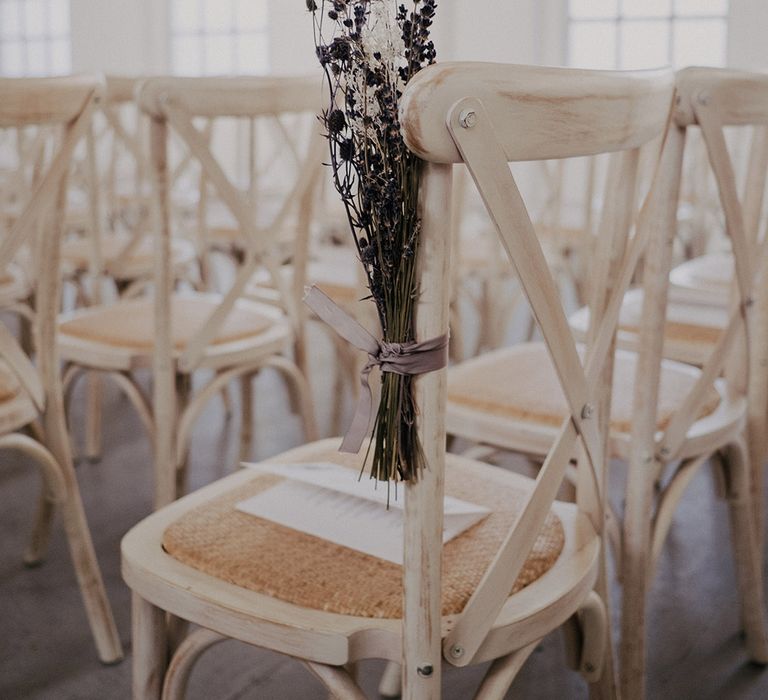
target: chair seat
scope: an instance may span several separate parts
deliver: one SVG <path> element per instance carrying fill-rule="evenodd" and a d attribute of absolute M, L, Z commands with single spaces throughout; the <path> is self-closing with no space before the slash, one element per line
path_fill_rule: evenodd
<path fill-rule="evenodd" d="M 689 260 L 674 268 L 670 274 L 671 289 L 689 290 L 708 302 L 722 306 L 727 306 L 732 282 L 735 274 L 733 254 L 725 252 L 708 254 Z"/>
<path fill-rule="evenodd" d="M 349 247 L 337 246 L 324 246 L 314 251 L 307 265 L 307 283 L 317 285 L 337 303 L 342 306 L 351 306 L 363 296 L 365 291 L 361 286 L 358 276 L 359 261 L 355 250 Z M 265 289 L 271 286 L 269 274 L 263 269 L 255 274 L 248 292 L 257 298 L 265 294 Z M 290 284 L 293 270 L 292 266 L 286 264 L 281 269 L 285 282 Z"/>
<path fill-rule="evenodd" d="M 154 261 L 154 243 L 151 237 L 145 236 L 131 253 L 123 258 L 123 252 L 131 240 L 123 235 L 103 236 L 100 242 L 102 259 L 105 270 L 110 275 L 119 279 L 129 279 L 152 274 Z M 89 268 L 92 244 L 85 236 L 64 241 L 62 248 L 62 263 L 73 272 L 82 272 Z M 196 258 L 196 250 L 190 241 L 175 238 L 170 242 L 174 267 L 180 267 L 190 264 Z"/>
<path fill-rule="evenodd" d="M 670 359 L 696 365 L 702 364 L 710 354 L 713 346 L 719 338 L 728 321 L 727 308 L 723 305 L 710 304 L 690 290 L 671 288 L 667 310 L 667 322 L 665 328 L 664 355 Z M 634 288 L 625 295 L 620 313 L 618 339 L 620 347 L 635 351 L 638 347 L 638 330 L 641 322 L 643 298 L 643 290 Z M 570 317 L 569 323 L 580 338 L 585 338 L 589 323 L 589 311 L 585 306 Z"/>
<path fill-rule="evenodd" d="M 154 345 L 154 301 L 147 297 L 81 309 L 62 316 L 59 325 L 59 339 L 64 360 L 100 364 L 82 356 L 84 350 L 100 348 L 107 354 L 110 350 L 119 351 L 125 356 L 139 355 L 150 358 Z M 255 344 L 278 344 L 281 348 L 290 336 L 290 328 L 279 311 L 261 304 L 239 299 L 211 344 L 213 351 L 225 352 L 230 346 L 249 347 Z M 172 338 L 176 355 L 180 354 L 220 303 L 221 297 L 215 294 L 185 293 L 172 296 Z"/>
<path fill-rule="evenodd" d="M 452 403 L 478 411 L 518 421 L 532 422 L 558 427 L 569 412 L 555 370 L 543 343 L 524 343 L 486 354 L 455 366 L 448 371 L 448 410 L 450 415 Z M 612 431 L 620 433 L 630 433 L 632 424 L 632 407 L 636 369 L 636 354 L 619 350 L 616 355 L 612 401 Z M 664 429 L 673 413 L 678 409 L 699 375 L 698 369 L 679 363 L 667 361 L 663 364 L 658 407 L 658 429 Z M 719 405 L 720 395 L 712 388 L 699 417 L 708 415 Z"/>
<path fill-rule="evenodd" d="M 163 607 L 195 622 L 201 601 L 218 609 L 202 623 L 206 626 L 217 620 L 225 627 L 229 608 L 237 617 L 310 630 L 312 636 L 326 639 L 307 655 L 332 664 L 370 656 L 398 659 L 403 567 L 275 524 L 235 510 L 235 503 L 278 482 L 279 477 L 261 475 L 245 470 L 194 493 L 152 515 L 126 535 L 122 545 L 124 577 L 130 586 L 148 600 L 162 599 Z M 492 508 L 492 514 L 445 545 L 443 552 L 443 610 L 446 630 L 451 617 L 461 611 L 489 565 L 533 483 L 530 479 L 492 466 L 448 455 L 446 474 L 446 493 Z M 548 598 L 561 601 L 562 588 L 580 587 L 594 575 L 598 540 L 581 547 L 574 535 L 575 524 L 583 525 L 573 504 L 557 504 L 549 517 L 515 584 L 511 599 L 525 603 L 499 615 L 508 624 L 527 624 L 547 607 Z M 269 462 L 332 461 L 358 471 L 362 456 L 338 454 L 338 438 L 304 446 L 273 459 Z M 241 625 L 236 637 L 285 652 L 274 634 L 263 639 L 256 624 Z M 355 636 L 357 643 L 342 650 L 334 649 L 325 635 Z M 391 643 L 383 644 L 380 635 L 374 645 L 362 639 L 366 631 L 393 634 Z"/>

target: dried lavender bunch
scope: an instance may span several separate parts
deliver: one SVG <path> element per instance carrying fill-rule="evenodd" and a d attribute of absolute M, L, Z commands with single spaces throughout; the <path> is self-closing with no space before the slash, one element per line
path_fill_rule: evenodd
<path fill-rule="evenodd" d="M 414 341 L 413 314 L 417 293 L 415 276 L 420 226 L 417 208 L 420 162 L 405 146 L 400 130 L 397 106 L 405 84 L 421 69 L 435 61 L 436 52 L 429 35 L 436 8 L 436 0 L 412 0 L 408 6 L 391 0 L 307 0 L 307 7 L 313 16 L 317 56 L 326 76 L 330 105 L 320 115 L 329 142 L 331 167 L 335 184 L 345 206 L 349 224 L 378 314 L 385 341 L 400 343 Z M 424 459 L 415 424 L 416 413 L 410 376 L 382 372 L 382 391 L 368 455 L 372 457 L 371 476 L 377 480 L 394 481 L 418 478 Z"/>

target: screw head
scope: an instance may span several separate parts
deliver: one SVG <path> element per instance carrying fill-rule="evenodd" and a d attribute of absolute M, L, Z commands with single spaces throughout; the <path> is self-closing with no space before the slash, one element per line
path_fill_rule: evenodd
<path fill-rule="evenodd" d="M 472 128 L 476 125 L 478 120 L 477 114 L 474 110 L 466 109 L 460 113 L 459 118 L 459 122 L 462 127 L 466 129 Z"/>
<path fill-rule="evenodd" d="M 452 658 L 457 659 L 461 658 L 464 654 L 464 648 L 459 645 L 453 645 L 450 650 L 450 654 Z"/>
<path fill-rule="evenodd" d="M 432 664 L 426 664 L 420 665 L 417 669 L 417 673 L 422 677 L 428 678 L 432 675 L 434 670 Z"/>
<path fill-rule="evenodd" d="M 595 666 L 590 662 L 585 662 L 584 667 L 584 671 L 588 673 L 593 673 L 595 670 Z"/>
<path fill-rule="evenodd" d="M 710 95 L 705 92 L 698 95 L 697 100 L 700 105 L 707 106 L 710 102 Z"/>
<path fill-rule="evenodd" d="M 581 411 L 581 419 L 589 419 L 593 417 L 594 413 L 594 407 L 591 403 L 586 403 L 583 407 Z"/>

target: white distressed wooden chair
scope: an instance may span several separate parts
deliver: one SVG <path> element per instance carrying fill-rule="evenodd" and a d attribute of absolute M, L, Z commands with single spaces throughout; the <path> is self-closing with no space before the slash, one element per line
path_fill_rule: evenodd
<path fill-rule="evenodd" d="M 36 350 L 32 358 L 21 347 L 5 324 L 0 325 L 0 449 L 21 451 L 40 465 L 44 480 L 36 523 L 25 561 L 32 566 L 43 560 L 55 508 L 60 508 L 69 545 L 91 628 L 101 660 L 110 664 L 123 658 L 121 646 L 104 588 L 83 509 L 72 461 L 64 418 L 61 380 L 56 338 L 56 320 L 61 297 L 60 249 L 67 189 L 67 178 L 74 150 L 89 128 L 100 83 L 93 77 L 47 79 L 0 79 L 0 129 L 17 128 L 33 125 L 61 130 L 61 137 L 48 162 L 41 164 L 40 176 L 29 199 L 0 243 L 0 270 L 26 245 L 34 251 L 34 314 L 30 308 L 25 315 L 32 320 Z"/>
<path fill-rule="evenodd" d="M 149 208 L 150 204 L 149 155 L 146 139 L 146 120 L 139 110 L 134 95 L 142 82 L 141 78 L 109 77 L 99 104 L 104 123 L 101 134 L 92 129 L 88 135 L 81 171 L 88 200 L 88 214 L 83 234 L 65 239 L 62 251 L 65 270 L 78 280 L 86 303 L 101 303 L 102 295 L 97 291 L 90 297 L 81 278 L 88 277 L 95 286 L 104 278 L 114 282 L 120 294 L 135 295 L 151 280 L 154 268 L 152 235 Z M 189 268 L 196 268 L 197 251 L 191 240 L 175 235 L 172 242 L 173 265 L 178 275 L 193 278 Z M 126 175 L 130 176 L 130 185 L 126 184 Z"/>
<path fill-rule="evenodd" d="M 268 367 L 278 371 L 287 381 L 308 438 L 314 438 L 314 417 L 305 377 L 290 355 L 297 329 L 291 306 L 268 305 L 244 298 L 243 291 L 257 265 L 264 264 L 276 274 L 271 225 L 257 226 L 243 194 L 230 182 L 193 120 L 197 115 L 209 119 L 304 109 L 311 99 L 302 88 L 284 92 L 268 88 L 261 79 L 154 79 L 144 82 L 139 99 L 142 110 L 151 117 L 152 164 L 156 195 L 154 299 L 142 298 L 79 310 L 63 316 L 59 327 L 62 356 L 74 370 L 98 370 L 115 380 L 130 398 L 153 439 L 156 470 L 156 505 L 172 501 L 182 486 L 188 442 L 193 426 L 203 407 L 231 381 Z M 171 208 L 170 175 L 166 158 L 170 129 L 184 141 L 238 221 L 247 236 L 250 247 L 230 289 L 224 294 L 173 291 L 174 276 L 171 264 Z M 148 400 L 132 375 L 133 369 L 153 367 L 154 400 Z M 192 394 L 191 375 L 198 369 L 211 370 L 214 376 Z M 304 181 L 300 178 L 293 191 L 301 190 Z M 283 210 L 294 203 L 286 201 Z"/>
<path fill-rule="evenodd" d="M 672 79 L 669 73 L 619 74 L 487 64 L 443 64 L 422 71 L 404 93 L 401 116 L 406 142 L 426 161 L 421 180 L 422 234 L 416 318 L 416 339 L 424 340 L 444 334 L 448 328 L 451 164 L 464 161 L 472 172 L 547 338 L 571 403 L 549 443 L 553 446 L 537 482 L 507 471 L 445 453 L 446 371 L 425 374 L 415 382 L 420 434 L 428 466 L 418 481 L 405 484 L 405 562 L 402 568 L 237 512 L 234 503 L 272 484 L 246 469 L 163 508 L 130 531 L 123 541 L 123 574 L 134 595 L 134 698 L 181 698 L 194 661 L 212 644 L 229 637 L 288 654 L 305 662 L 336 697 L 363 698 L 345 665 L 371 656 L 401 663 L 404 698 L 440 698 L 441 668 L 494 660 L 476 697 L 502 698 L 525 660 L 544 636 L 566 622 L 578 625 L 576 667 L 607 696 L 613 689 L 606 608 L 595 587 L 602 578 L 603 475 L 607 437 L 604 428 L 611 378 L 609 363 L 619 304 L 608 303 L 584 366 L 578 356 L 555 287 L 508 166 L 509 161 L 582 155 L 605 151 L 626 151 L 630 164 L 638 146 L 663 132 L 672 100 Z M 490 507 L 493 512 L 483 523 L 442 547 L 444 492 Z M 278 461 L 329 461 L 357 468 L 362 457 L 333 453 L 339 442 L 331 439 L 286 453 Z M 166 612 L 202 626 L 183 641 L 170 661 Z M 554 501 L 572 457 L 578 460 L 579 498 L 574 505 Z M 632 265 L 624 265 L 618 285 L 627 284 Z M 616 242 L 623 242 L 630 226 L 626 223 Z"/>
<path fill-rule="evenodd" d="M 683 72 L 678 78 L 678 100 L 656 186 L 665 197 L 652 224 L 667 234 L 662 238 L 649 240 L 644 256 L 644 287 L 628 296 L 643 295 L 633 344 L 637 352 L 619 350 L 616 355 L 614 393 L 611 420 L 611 453 L 630 462 L 618 566 L 623 587 L 621 688 L 625 697 L 642 697 L 645 650 L 645 614 L 647 591 L 676 508 L 693 476 L 714 455 L 719 455 L 726 477 L 738 578 L 748 653 L 752 659 L 765 664 L 768 654 L 764 627 L 760 537 L 753 516 L 759 509 L 752 491 L 760 476 L 752 471 L 743 428 L 747 417 L 746 366 L 739 358 L 738 340 L 743 320 L 742 310 L 755 306 L 744 303 L 754 285 L 756 269 L 754 250 L 745 233 L 722 133 L 723 123 L 741 123 L 756 117 L 760 93 L 753 82 L 720 74 Z M 720 334 L 710 346 L 701 369 L 662 358 L 667 307 L 668 276 L 672 258 L 685 129 L 701 118 L 727 211 L 734 248 L 747 253 L 747 269 L 740 272 L 740 287 Z M 543 350 L 534 344 L 510 348 L 455 368 L 449 379 L 448 427 L 452 433 L 497 447 L 542 455 L 547 452 L 555 422 L 566 410 L 566 401 L 557 390 L 556 369 L 541 359 Z M 754 311 L 746 310 L 748 332 L 754 332 Z M 707 107 L 722 102 L 728 106 L 718 107 L 713 118 Z M 718 379 L 727 363 L 731 367 L 726 378 Z M 589 331 L 581 324 L 581 337 L 589 337 Z M 611 228 L 612 217 L 602 224 Z"/>

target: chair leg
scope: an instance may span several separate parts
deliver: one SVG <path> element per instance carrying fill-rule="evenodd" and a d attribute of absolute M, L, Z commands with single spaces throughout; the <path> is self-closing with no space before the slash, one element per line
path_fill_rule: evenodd
<path fill-rule="evenodd" d="M 379 695 L 385 698 L 400 698 L 402 691 L 402 673 L 400 663 L 389 661 L 386 666 L 379 683 L 378 690 Z"/>
<path fill-rule="evenodd" d="M 306 377 L 294 363 L 282 356 L 273 356 L 266 361 L 264 365 L 274 368 L 282 374 L 289 386 L 289 391 L 294 391 L 299 401 L 299 407 L 304 428 L 306 442 L 316 441 L 318 433 L 311 392 Z"/>
<path fill-rule="evenodd" d="M 40 491 L 37 513 L 30 540 L 23 558 L 24 564 L 30 568 L 41 564 L 45 557 L 49 542 L 52 522 L 55 509 L 55 500 L 45 482 Z"/>
<path fill-rule="evenodd" d="M 97 373 L 90 371 L 87 375 L 85 412 L 85 457 L 90 461 L 96 462 L 101 458 L 102 446 L 102 422 L 103 378 Z"/>
<path fill-rule="evenodd" d="M 768 639 L 766 635 L 765 614 L 763 591 L 762 557 L 756 542 L 753 497 L 750 481 L 750 471 L 751 465 L 744 444 L 734 443 L 725 455 L 724 465 L 728 472 L 729 491 L 728 496 L 733 546 L 741 603 L 741 616 L 749 656 L 755 663 L 768 664 Z"/>
<path fill-rule="evenodd" d="M 643 700 L 645 696 L 645 649 L 647 592 L 649 583 L 648 570 L 651 563 L 650 544 L 653 485 L 653 464 L 648 464 L 646 469 L 630 469 L 626 491 L 626 499 L 621 567 L 621 579 L 623 583 L 621 625 L 620 658 L 620 695 L 625 700 Z"/>
<path fill-rule="evenodd" d="M 132 595 L 132 630 L 133 664 L 132 669 L 133 685 L 132 700 L 161 700 L 164 680 L 167 669 L 167 635 L 164 611 L 141 598 L 135 591 Z"/>
<path fill-rule="evenodd" d="M 241 399 L 241 418 L 240 433 L 239 462 L 246 461 L 250 455 L 253 439 L 253 426 L 254 422 L 253 407 L 253 383 L 255 374 L 249 373 L 241 376 L 239 380 Z"/>
<path fill-rule="evenodd" d="M 104 586 L 76 483 L 74 473 L 66 474 L 68 486 L 66 497 L 62 504 L 63 521 L 74 566 L 90 625 L 95 641 L 100 659 L 105 663 L 115 663 L 123 658 L 122 648 Z"/>
<path fill-rule="evenodd" d="M 322 682 L 331 693 L 331 697 L 340 700 L 366 700 L 365 695 L 344 667 L 333 667 L 322 664 L 311 662 L 304 662 L 310 671 Z"/>
<path fill-rule="evenodd" d="M 494 660 L 487 672 L 478 691 L 475 696 L 475 700 L 502 700 L 517 675 L 527 659 L 541 640 L 538 640 L 506 656 Z"/>
<path fill-rule="evenodd" d="M 176 398 L 176 418 L 174 422 L 174 434 L 178 429 L 179 422 L 178 417 L 182 415 L 190 401 L 192 390 L 192 379 L 191 374 L 177 373 L 175 378 Z M 175 498 L 179 498 L 185 494 L 187 490 L 187 481 L 188 471 L 189 451 L 185 450 L 179 455 L 177 448 L 173 450 L 175 466 Z"/>
<path fill-rule="evenodd" d="M 189 679 L 195 664 L 202 654 L 216 644 L 226 640 L 227 638 L 215 632 L 201 628 L 189 634 L 179 646 L 172 658 L 165 675 L 162 694 L 163 700 L 184 700 Z"/>

